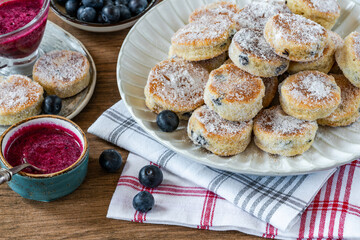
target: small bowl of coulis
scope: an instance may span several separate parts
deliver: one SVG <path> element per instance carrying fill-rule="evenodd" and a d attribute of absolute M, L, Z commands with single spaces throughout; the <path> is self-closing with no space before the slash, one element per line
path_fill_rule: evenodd
<path fill-rule="evenodd" d="M 11 181 L 8 182 L 9 187 L 24 198 L 40 201 L 48 202 L 59 198 L 69 194 L 79 187 L 84 180 L 87 173 L 89 155 L 88 144 L 85 134 L 78 125 L 67 119 L 59 116 L 51 115 L 41 115 L 32 117 L 13 125 L 0 137 L 0 166 L 8 169 L 27 162 L 43 170 L 39 171 L 30 168 L 26 168 L 15 175 L 13 175 Z"/>

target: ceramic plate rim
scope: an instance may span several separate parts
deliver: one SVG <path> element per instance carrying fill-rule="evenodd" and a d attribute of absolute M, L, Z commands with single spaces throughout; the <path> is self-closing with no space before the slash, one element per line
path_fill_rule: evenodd
<path fill-rule="evenodd" d="M 85 107 L 89 102 L 94 92 L 96 84 L 97 76 L 97 71 L 95 63 L 91 55 L 87 49 L 80 40 L 79 40 L 70 33 L 51 21 L 49 19 L 48 22 L 49 23 L 53 25 L 65 33 L 77 43 L 83 50 L 86 54 L 86 56 L 90 62 L 92 73 L 91 84 L 87 87 L 89 87 L 88 91 L 85 97 L 79 106 L 70 114 L 66 116 L 64 118 L 71 119 L 78 115 Z"/>
<path fill-rule="evenodd" d="M 122 87 L 122 82 L 120 77 L 121 69 L 121 59 L 123 55 L 125 47 L 129 40 L 132 33 L 136 30 L 138 25 L 146 18 L 148 14 L 170 1 L 164 1 L 158 4 L 151 9 L 135 23 L 124 40 L 118 56 L 116 73 L 117 79 L 117 83 L 120 94 L 123 101 L 126 107 L 134 119 L 141 127 L 144 130 L 150 135 L 157 141 L 166 147 L 183 156 L 193 161 L 215 168 L 231 172 L 245 174 L 264 176 L 286 176 L 307 174 L 327 170 L 332 169 L 351 162 L 356 159 L 360 157 L 360 154 L 353 154 L 349 159 L 341 161 L 331 165 L 323 167 L 314 167 L 313 169 L 302 171 L 291 171 L 285 172 L 267 171 L 263 172 L 244 169 L 237 169 L 231 168 L 213 163 L 205 162 L 202 160 L 193 156 L 184 150 L 178 149 L 174 146 L 165 141 L 144 125 L 141 120 L 137 118 L 133 111 L 133 109 L 126 99 L 126 94 Z"/>

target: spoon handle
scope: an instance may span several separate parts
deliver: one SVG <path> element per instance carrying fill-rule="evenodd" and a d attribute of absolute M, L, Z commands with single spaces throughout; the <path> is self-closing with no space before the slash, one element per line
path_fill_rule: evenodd
<path fill-rule="evenodd" d="M 25 168 L 32 166 L 32 165 L 28 163 L 24 163 L 24 164 L 19 165 L 10 169 L 6 169 L 4 168 L 0 169 L 0 184 L 7 182 L 11 180 L 13 175 L 17 173 Z"/>
<path fill-rule="evenodd" d="M 9 169 L 7 170 L 10 171 L 12 174 L 13 175 L 24 169 L 28 167 L 31 167 L 32 165 L 28 163 L 24 163 L 24 164 L 19 165 Z"/>
<path fill-rule="evenodd" d="M 0 169 L 0 184 L 2 184 L 11 180 L 13 174 L 12 173 L 12 172 L 7 169 Z"/>

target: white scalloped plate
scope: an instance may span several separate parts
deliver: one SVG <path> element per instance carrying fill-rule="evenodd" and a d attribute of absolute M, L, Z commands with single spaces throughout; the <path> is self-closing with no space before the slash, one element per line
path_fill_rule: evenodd
<path fill-rule="evenodd" d="M 145 106 L 145 99 L 143 91 L 150 69 L 162 60 L 166 59 L 170 44 L 170 40 L 175 31 L 187 23 L 187 18 L 193 10 L 207 3 L 215 2 L 215 0 L 166 0 L 154 7 L 136 23 L 125 39 L 118 57 L 117 72 L 118 87 L 127 107 L 139 125 L 159 142 L 178 153 L 195 161 L 212 167 L 234 172 L 258 175 L 290 175 L 303 174 L 333 168 L 347 163 L 360 156 L 360 122 L 356 122 L 349 127 L 336 128 L 320 127 L 313 145 L 308 151 L 301 155 L 294 157 L 284 157 L 271 155 L 258 149 L 252 141 L 244 153 L 230 157 L 220 157 L 192 144 L 186 134 L 186 123 L 182 123 L 178 129 L 172 133 L 161 132 L 156 125 L 156 115 Z M 347 0 L 341 0 L 340 4 L 342 9 L 341 16 L 333 29 L 343 37 L 355 30 L 360 31 L 360 20 L 359 16 L 360 6 L 353 1 Z M 241 8 L 252 0 L 235 0 Z"/>

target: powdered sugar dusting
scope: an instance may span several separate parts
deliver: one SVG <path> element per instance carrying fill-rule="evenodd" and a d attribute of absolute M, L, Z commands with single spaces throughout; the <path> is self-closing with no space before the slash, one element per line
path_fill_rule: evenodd
<path fill-rule="evenodd" d="M 288 115 L 282 110 L 280 106 L 276 106 L 271 108 L 262 110 L 255 119 L 255 124 L 260 127 L 269 131 L 271 131 L 277 134 L 285 134 L 283 135 L 291 134 L 295 134 L 300 132 L 307 128 L 311 124 L 316 124 L 316 122 L 312 121 L 301 120 L 294 117 Z"/>
<path fill-rule="evenodd" d="M 237 19 L 237 15 L 239 11 L 239 10 L 236 5 L 226 1 L 220 1 L 222 2 L 217 2 L 210 4 L 204 6 L 200 8 L 195 10 L 189 17 L 189 22 L 195 21 L 198 20 L 204 16 L 208 15 L 215 16 L 222 15 L 230 17 L 231 19 L 235 21 Z"/>
<path fill-rule="evenodd" d="M 224 65 L 220 68 L 211 72 L 210 79 L 209 81 L 212 81 L 211 86 L 213 88 L 228 101 L 249 101 L 250 99 L 254 99 L 258 97 L 260 93 L 261 89 L 261 84 L 263 84 L 261 78 L 252 75 L 238 68 L 232 64 L 227 64 L 229 65 Z"/>
<path fill-rule="evenodd" d="M 337 50 L 343 47 L 344 43 L 344 41 L 340 35 L 332 31 L 328 31 L 328 35 L 333 43 L 334 43 L 335 47 L 336 51 Z"/>
<path fill-rule="evenodd" d="M 340 87 L 341 91 L 341 100 L 340 104 L 336 110 L 327 117 L 325 118 L 328 120 L 337 121 L 350 113 L 354 113 L 359 110 L 358 109 L 360 100 L 360 89 L 356 87 L 352 84 L 349 81 L 344 75 L 340 75 L 332 74 L 333 78 L 334 77 L 337 84 Z"/>
<path fill-rule="evenodd" d="M 281 59 L 281 57 L 276 54 L 275 53 L 272 48 L 266 41 L 263 35 L 262 31 L 251 29 L 242 28 L 235 35 L 233 39 L 242 49 L 244 52 L 253 54 L 262 59 L 267 60 Z"/>
<path fill-rule="evenodd" d="M 276 42 L 277 38 L 282 38 L 289 41 L 296 42 L 303 44 L 310 44 L 316 46 L 320 42 L 324 40 L 327 35 L 326 29 L 320 25 L 302 16 L 294 14 L 277 14 L 272 19 L 274 22 L 275 26 L 278 31 L 274 38 Z"/>
<path fill-rule="evenodd" d="M 249 126 L 249 124 L 252 124 L 252 120 L 248 121 L 241 122 L 237 122 L 226 120 L 222 118 L 214 111 L 210 109 L 205 105 L 201 107 L 201 108 L 194 112 L 194 116 L 199 122 L 203 124 L 205 129 L 210 133 L 223 135 L 224 134 L 236 134 L 242 131 L 245 127 Z"/>
<path fill-rule="evenodd" d="M 166 60 L 160 63 L 150 71 L 148 83 L 152 92 L 165 101 L 176 103 L 183 107 L 190 105 L 197 104 L 203 100 L 203 94 L 206 82 L 207 82 L 209 75 L 207 71 L 199 65 L 185 61 L 181 59 L 169 59 L 171 60 Z"/>
<path fill-rule="evenodd" d="M 256 29 L 262 30 L 269 18 L 277 14 L 282 13 L 292 13 L 285 4 L 272 1 L 264 1 L 260 2 L 253 2 L 244 7 L 238 15 L 237 20 L 238 24 L 243 28 L 247 28 Z"/>
<path fill-rule="evenodd" d="M 310 0 L 310 1 L 315 9 L 321 12 L 325 12 L 340 13 L 340 8 L 336 0 Z"/>
<path fill-rule="evenodd" d="M 231 25 L 235 27 L 235 23 L 229 17 L 222 15 L 216 16 L 212 16 L 206 15 L 198 20 L 190 23 L 186 25 L 181 28 L 175 33 L 171 39 L 172 43 L 181 44 L 196 44 L 200 41 L 205 41 L 209 40 L 216 41 L 222 41 L 226 40 L 230 37 Z"/>
<path fill-rule="evenodd" d="M 69 51 L 53 51 L 44 55 L 40 58 L 36 64 L 36 70 L 34 75 L 43 81 L 50 82 L 50 83 L 56 81 L 62 83 L 67 83 L 72 82 L 78 79 L 83 77 L 88 72 L 89 68 L 89 64 L 85 56 L 84 57 L 81 53 Z"/>
<path fill-rule="evenodd" d="M 6 80 L 0 82 L 0 112 L 5 113 L 9 111 L 13 111 L 19 109 L 25 108 L 25 106 L 34 103 L 38 101 L 43 93 L 42 87 L 39 84 L 24 76 L 18 75 L 13 75 Z"/>
<path fill-rule="evenodd" d="M 337 88 L 336 84 L 330 80 L 326 74 L 322 74 L 311 72 L 301 72 L 294 77 L 294 81 L 292 81 L 288 84 L 287 82 L 284 83 L 283 88 L 284 90 L 288 91 L 292 98 L 299 101 L 309 103 L 327 100 L 329 100 L 332 98 L 333 94 L 332 94 Z"/>

